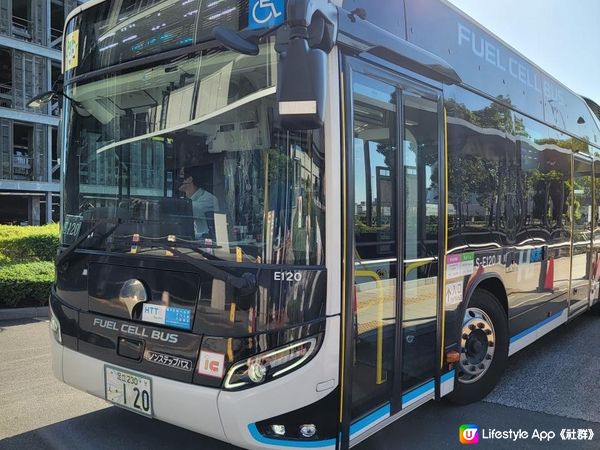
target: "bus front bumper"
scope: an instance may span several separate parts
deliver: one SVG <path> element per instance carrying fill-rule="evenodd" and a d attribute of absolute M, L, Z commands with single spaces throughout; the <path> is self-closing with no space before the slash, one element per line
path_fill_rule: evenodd
<path fill-rule="evenodd" d="M 153 417 L 168 423 L 223 441 L 227 441 L 218 412 L 218 400 L 219 390 L 179 382 L 155 376 L 144 375 L 152 379 L 153 409 Z M 60 380 L 71 386 L 103 399 L 105 395 L 104 362 L 64 347 L 52 337 L 52 363 L 54 375 Z M 131 369 L 122 368 L 127 372 Z"/>
<path fill-rule="evenodd" d="M 198 433 L 248 449 L 307 448 L 307 443 L 298 445 L 294 442 L 265 439 L 256 432 L 255 422 L 279 415 L 316 402 L 327 395 L 337 385 L 339 340 L 339 317 L 328 318 L 328 330 L 320 351 L 307 365 L 287 375 L 280 380 L 240 392 L 232 392 L 175 381 L 149 374 L 143 375 L 152 379 L 152 401 L 154 418 Z M 60 344 L 50 332 L 53 371 L 56 378 L 71 386 L 100 398 L 105 399 L 104 361 L 85 355 Z M 308 443 L 310 448 L 332 449 L 336 446 L 329 441 Z M 325 392 L 314 389 L 325 380 L 331 380 L 331 385 Z M 310 387 L 301 397 L 298 393 L 302 387 Z M 122 368 L 126 372 L 132 369 Z"/>

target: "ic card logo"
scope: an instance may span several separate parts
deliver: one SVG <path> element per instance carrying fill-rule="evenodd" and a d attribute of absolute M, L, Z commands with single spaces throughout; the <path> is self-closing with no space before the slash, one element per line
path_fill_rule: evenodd
<path fill-rule="evenodd" d="M 211 352 L 202 350 L 200 353 L 200 356 L 198 364 L 198 374 L 212 377 L 217 378 L 222 378 L 224 373 L 225 358 L 225 354 Z"/>

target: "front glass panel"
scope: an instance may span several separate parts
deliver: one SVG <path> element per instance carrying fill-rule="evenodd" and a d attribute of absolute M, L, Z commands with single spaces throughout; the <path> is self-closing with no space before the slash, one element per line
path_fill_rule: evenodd
<path fill-rule="evenodd" d="M 269 264 L 321 265 L 324 261 L 324 158 L 321 132 L 285 132 L 278 127 L 275 90 L 276 80 L 276 56 L 271 39 L 262 43 L 260 56 L 250 57 L 221 49 L 214 49 L 99 77 L 91 81 L 70 83 L 65 90 L 70 99 L 66 122 L 66 167 L 64 193 L 64 242 L 69 243 L 103 219 L 119 219 L 122 223 L 114 230 L 102 225 L 98 234 L 81 244 L 86 248 L 122 252 L 132 251 L 132 240 L 140 238 L 135 252 L 155 252 L 173 236 L 184 247 L 193 247 L 192 257 Z"/>
<path fill-rule="evenodd" d="M 397 125 L 396 88 L 356 74 L 353 87 L 354 97 L 354 173 L 355 278 L 355 297 L 352 405 L 352 417 L 357 418 L 390 399 L 392 392 L 395 346 L 397 262 L 396 218 L 397 214 L 397 196 L 395 191 L 397 147 Z"/>
<path fill-rule="evenodd" d="M 65 69 L 68 78 L 159 53 L 212 40 L 212 30 L 217 26 L 224 26 L 237 30 L 245 29 L 248 24 L 248 0 L 142 0 L 124 0 L 120 1 L 106 1 L 88 8 L 71 20 L 67 26 L 67 52 Z M 70 42 L 78 43 L 71 47 Z M 76 53 L 70 55 L 69 50 Z"/>

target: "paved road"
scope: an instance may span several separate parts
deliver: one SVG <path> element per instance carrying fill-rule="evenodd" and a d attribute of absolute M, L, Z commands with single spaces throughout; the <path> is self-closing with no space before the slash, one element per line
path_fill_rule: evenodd
<path fill-rule="evenodd" d="M 516 444 L 505 441 L 479 441 L 482 446 L 497 449 L 543 447 L 586 449 L 600 449 L 600 323 L 600 317 L 585 316 L 547 336 L 512 358 L 506 375 L 495 391 L 483 402 L 459 408 L 444 402 L 427 404 L 356 447 L 361 450 L 413 448 L 418 449 L 458 448 L 458 426 L 464 423 L 478 424 L 481 428 L 501 430 L 522 429 L 532 434 L 535 429 L 559 433 L 564 428 L 593 429 L 597 437 L 591 442 L 564 443 L 558 437 L 549 443 L 539 443 L 529 440 Z M 38 321 L 0 322 L 0 449 L 104 449 L 125 448 L 165 449 L 169 448 L 230 449 L 234 447 L 157 421 L 153 421 L 115 407 L 56 381 L 51 374 L 47 323 Z"/>

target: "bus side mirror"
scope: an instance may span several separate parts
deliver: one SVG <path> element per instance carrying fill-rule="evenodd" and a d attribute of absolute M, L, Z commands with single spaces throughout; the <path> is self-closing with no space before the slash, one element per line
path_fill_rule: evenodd
<path fill-rule="evenodd" d="M 27 104 L 27 108 L 40 108 L 45 105 L 58 98 L 58 95 L 53 91 L 50 91 L 37 95 L 30 100 Z"/>
<path fill-rule="evenodd" d="M 327 63 L 328 55 L 334 47 L 337 33 L 337 10 L 330 5 L 325 9 L 311 9 L 311 3 L 304 0 L 290 0 L 287 5 L 288 22 L 278 30 L 275 49 L 279 55 L 277 91 L 280 125 L 283 130 L 308 130 L 321 128 L 324 122 L 327 93 Z"/>
<path fill-rule="evenodd" d="M 278 77 L 277 96 L 281 127 L 286 130 L 304 130 L 317 129 L 323 127 L 325 112 L 325 104 L 327 91 L 326 82 L 327 55 L 323 50 L 310 48 L 307 39 L 294 39 L 289 44 L 286 52 L 281 54 L 278 69 Z"/>

